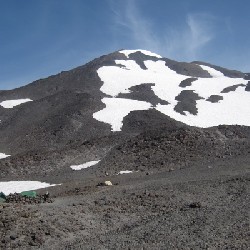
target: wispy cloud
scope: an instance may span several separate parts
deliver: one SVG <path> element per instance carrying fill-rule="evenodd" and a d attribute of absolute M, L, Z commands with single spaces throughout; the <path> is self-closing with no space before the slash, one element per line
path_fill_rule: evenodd
<path fill-rule="evenodd" d="M 142 16 L 138 9 L 135 0 L 128 0 L 121 4 L 120 1 L 109 0 L 110 5 L 113 13 L 114 23 L 114 31 L 118 33 L 127 34 L 127 37 L 130 41 L 134 48 L 143 48 L 148 49 L 154 51 L 159 51 L 160 47 L 159 41 L 153 31 L 153 24 L 150 19 L 148 19 Z"/>
<path fill-rule="evenodd" d="M 207 13 L 191 13 L 186 15 L 183 20 L 182 24 L 174 26 L 165 26 L 161 25 L 161 30 L 159 30 L 159 26 L 155 21 L 144 15 L 140 12 L 134 0 L 128 0 L 122 5 L 114 1 L 109 0 L 114 16 L 114 23 L 116 27 L 116 33 L 119 28 L 119 32 L 127 33 L 127 36 L 134 48 L 138 48 L 147 49 L 161 54 L 164 56 L 181 60 L 193 60 L 198 58 L 206 48 L 207 45 L 212 41 L 215 36 L 215 18 Z"/>
<path fill-rule="evenodd" d="M 168 55 L 180 58 L 181 56 L 187 60 L 192 60 L 196 59 L 201 55 L 208 44 L 212 41 L 215 36 L 214 23 L 214 18 L 207 14 L 201 13 L 197 14 L 188 14 L 184 23 L 183 28 L 173 27 L 169 27 L 166 33 L 164 40 L 164 44 L 166 44 L 166 51 Z"/>
<path fill-rule="evenodd" d="M 127 23 L 127 27 L 131 32 L 136 45 L 139 46 L 143 46 L 143 48 L 147 48 L 154 51 L 155 50 L 159 50 L 161 45 L 160 46 L 160 42 L 157 38 L 153 31 L 153 26 L 152 21 L 151 23 L 149 19 L 147 19 L 140 15 L 140 14 L 136 6 L 135 1 L 129 1 L 128 0 L 127 5 L 125 9 L 125 22 Z"/>

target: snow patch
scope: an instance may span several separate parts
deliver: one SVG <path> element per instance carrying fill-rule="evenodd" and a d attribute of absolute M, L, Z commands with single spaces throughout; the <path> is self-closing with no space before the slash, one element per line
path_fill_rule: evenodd
<path fill-rule="evenodd" d="M 3 159 L 9 157 L 11 155 L 7 155 L 3 153 L 0 153 L 0 159 Z"/>
<path fill-rule="evenodd" d="M 219 71 L 214 69 L 214 68 L 208 66 L 202 65 L 197 64 L 202 68 L 202 69 L 208 72 L 211 76 L 215 78 L 220 77 L 224 77 L 224 74 L 223 73 Z"/>
<path fill-rule="evenodd" d="M 45 188 L 58 185 L 59 184 L 51 184 L 43 182 L 35 181 L 9 181 L 7 182 L 0 182 L 0 192 L 2 192 L 6 195 L 8 195 L 11 193 L 20 193 L 24 191 L 36 190 L 38 189 Z"/>
<path fill-rule="evenodd" d="M 140 52 L 144 54 L 144 55 L 153 56 L 158 58 L 162 58 L 161 56 L 155 53 L 145 50 L 123 50 L 119 51 L 119 52 L 124 54 L 128 59 L 129 57 L 129 55 L 136 52 Z"/>
<path fill-rule="evenodd" d="M 123 170 L 125 171 L 121 171 L 117 174 L 123 175 L 121 174 L 126 174 L 133 173 L 133 171 L 127 170 Z"/>
<path fill-rule="evenodd" d="M 120 93 L 129 93 L 128 89 L 134 86 L 139 85 L 145 83 L 155 83 L 152 89 L 157 96 L 162 99 L 167 101 L 171 101 L 176 103 L 175 98 L 180 92 L 182 89 L 179 85 L 181 81 L 189 77 L 178 74 L 165 65 L 165 62 L 161 61 L 154 62 L 150 60 L 143 62 L 147 68 L 147 70 L 141 69 L 139 65 L 135 61 L 131 60 L 116 60 L 116 63 L 124 65 L 126 69 L 113 66 L 105 66 L 98 69 L 97 72 L 99 76 L 103 82 L 103 84 L 100 90 L 104 93 L 111 96 L 116 97 Z"/>
<path fill-rule="evenodd" d="M 10 100 L 2 101 L 0 104 L 2 107 L 7 108 L 12 108 L 21 104 L 32 101 L 31 99 L 19 99 L 15 100 Z"/>
<path fill-rule="evenodd" d="M 96 165 L 100 160 L 96 161 L 93 161 L 87 162 L 83 164 L 79 165 L 74 165 L 70 166 L 71 169 L 76 170 L 86 169 L 86 168 Z"/>
<path fill-rule="evenodd" d="M 96 120 L 110 124 L 112 128 L 112 131 L 121 131 L 121 129 L 123 125 L 123 121 L 124 117 L 128 115 L 131 111 L 140 110 L 147 110 L 151 108 L 151 104 L 147 102 L 128 99 L 118 98 L 103 98 L 102 101 L 106 106 L 105 108 L 93 114 L 93 118 L 97 119 Z"/>
<path fill-rule="evenodd" d="M 217 126 L 221 124 L 232 125 L 250 125 L 250 117 L 249 113 L 250 97 L 249 93 L 244 90 L 244 87 L 238 87 L 237 90 L 226 94 L 221 94 L 224 99 L 217 103 L 211 103 L 205 100 L 198 100 L 196 106 L 198 109 L 198 115 L 193 115 L 189 113 L 185 113 L 188 115 L 182 115 L 174 111 L 171 105 L 159 105 L 155 108 L 162 113 L 171 117 L 178 121 L 180 121 L 191 126 L 206 127 Z"/>

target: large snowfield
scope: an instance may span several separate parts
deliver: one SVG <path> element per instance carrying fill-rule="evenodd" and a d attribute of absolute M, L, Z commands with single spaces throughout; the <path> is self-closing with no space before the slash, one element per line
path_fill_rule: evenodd
<path fill-rule="evenodd" d="M 122 122 L 124 118 L 130 112 L 136 110 L 146 110 L 152 108 L 150 103 L 122 98 L 115 98 L 121 93 L 130 93 L 129 88 L 146 83 L 151 83 L 155 84 L 152 89 L 157 97 L 170 103 L 167 105 L 160 105 L 159 103 L 155 109 L 172 118 L 192 126 L 205 127 L 215 126 L 223 124 L 232 125 L 236 124 L 250 126 L 250 117 L 249 113 L 250 99 L 250 92 L 245 91 L 245 86 L 239 86 L 235 91 L 231 91 L 227 93 L 222 93 L 223 89 L 239 84 L 246 85 L 248 81 L 241 78 L 231 78 L 227 77 L 221 72 L 207 66 L 200 65 L 204 70 L 208 71 L 212 78 L 199 78 L 190 85 L 184 88 L 179 86 L 182 81 L 191 77 L 179 74 L 165 65 L 165 62 L 160 60 L 155 62 L 150 60 L 144 62 L 147 70 L 143 69 L 133 60 L 116 60 L 116 64 L 123 65 L 123 67 L 113 66 L 104 66 L 98 69 L 97 73 L 103 82 L 101 89 L 102 92 L 114 98 L 103 98 L 102 100 L 107 106 L 103 109 L 93 114 L 94 119 L 110 124 L 113 131 L 120 131 L 122 127 Z M 174 109 L 178 102 L 175 98 L 184 90 L 191 90 L 202 98 L 197 100 L 196 107 L 198 110 L 198 114 L 194 115 L 186 111 L 184 115 L 177 112 Z M 214 103 L 206 100 L 212 95 L 218 95 L 224 99 Z M 141 50 L 142 53 L 160 58 L 160 56 L 153 53 Z M 128 57 L 128 55 L 139 50 L 126 51 L 119 51 Z"/>

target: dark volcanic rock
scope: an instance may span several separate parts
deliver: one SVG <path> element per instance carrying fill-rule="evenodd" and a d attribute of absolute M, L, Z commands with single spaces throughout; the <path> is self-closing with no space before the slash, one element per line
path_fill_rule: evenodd
<path fill-rule="evenodd" d="M 123 94 L 125 93 L 121 93 L 116 97 L 121 98 L 132 99 L 141 101 L 145 101 L 151 103 L 154 107 L 158 104 L 166 105 L 169 104 L 167 101 L 161 99 L 157 96 L 156 96 L 151 87 L 155 85 L 156 84 L 150 83 L 142 83 L 144 84 L 137 85 L 130 88 L 129 87 L 130 93 Z"/>
<path fill-rule="evenodd" d="M 92 170 L 98 175 L 107 172 L 111 174 L 119 172 L 121 170 L 133 170 L 150 171 L 183 167 L 197 164 L 201 165 L 223 159 L 228 159 L 235 158 L 239 156 L 249 155 L 250 149 L 250 131 L 249 127 L 239 126 L 221 126 L 208 129 L 190 129 L 185 125 L 170 119 L 161 120 L 161 114 L 157 111 L 151 110 L 141 112 L 133 112 L 125 118 L 124 130 L 135 134 L 142 133 L 134 137 L 130 136 L 130 140 L 126 136 L 114 138 L 110 136 L 105 138 L 98 138 L 94 141 L 81 142 L 69 146 L 63 150 L 30 152 L 23 155 L 19 155 L 1 160 L 0 165 L 1 171 L 0 175 L 1 179 L 16 178 L 20 179 L 25 177 L 39 180 L 39 176 L 54 177 L 59 175 L 61 179 L 68 175 L 70 179 L 75 178 L 83 178 L 89 175 L 87 170 L 74 174 L 69 167 L 75 160 L 74 164 L 80 164 L 87 161 L 102 159 L 97 168 Z M 154 118 L 151 122 L 147 118 L 148 116 Z M 153 130 L 149 130 L 157 127 L 157 131 Z M 135 121 L 141 121 L 138 125 Z"/>
<path fill-rule="evenodd" d="M 154 109 L 150 109 L 150 110 L 139 111 L 135 111 L 131 112 L 124 118 L 122 131 L 125 132 L 141 133 L 142 132 L 159 128 L 164 128 L 167 130 L 171 130 L 175 128 L 185 127 L 188 126 L 171 118 Z"/>
<path fill-rule="evenodd" d="M 144 61 L 149 60 L 154 61 L 158 61 L 159 59 L 159 58 L 152 56 L 146 55 L 139 51 L 132 53 L 129 55 L 129 59 L 134 60 L 142 69 L 146 70 L 147 68 L 144 63 Z"/>
<path fill-rule="evenodd" d="M 246 85 L 242 84 L 239 84 L 235 85 L 225 88 L 220 92 L 223 93 L 228 93 L 234 91 L 239 87 L 242 86 L 243 87 Z"/>
<path fill-rule="evenodd" d="M 239 139 L 243 139 L 250 140 L 250 128 L 247 126 L 240 126 L 236 125 L 234 126 L 224 125 L 220 125 L 219 124 L 218 129 L 226 138 L 233 139 L 231 138 Z"/>
<path fill-rule="evenodd" d="M 207 99 L 205 100 L 208 101 L 212 103 L 217 103 L 221 100 L 223 100 L 223 96 L 216 95 L 212 95 Z"/>
<path fill-rule="evenodd" d="M 219 66 L 211 65 L 213 64 L 197 61 L 193 61 L 195 62 L 191 62 L 196 64 L 208 66 L 215 69 L 215 70 L 219 71 L 225 75 L 225 76 L 233 78 L 244 78 L 245 76 L 245 74 L 239 71 L 235 70 L 230 70 Z"/>
<path fill-rule="evenodd" d="M 211 78 L 210 74 L 206 71 L 202 69 L 199 65 L 197 65 L 194 63 L 176 62 L 176 61 L 168 59 L 164 59 L 166 66 L 180 74 L 189 76 L 194 77 L 200 77 L 207 78 Z"/>
<path fill-rule="evenodd" d="M 208 72 L 204 70 L 200 67 L 198 65 L 184 62 L 178 62 L 170 59 L 164 58 L 158 58 L 153 56 L 149 56 L 144 54 L 139 51 L 132 53 L 129 55 L 129 59 L 135 60 L 138 65 L 143 69 L 145 70 L 147 69 L 144 63 L 144 61 L 148 60 L 155 61 L 164 61 L 166 65 L 167 66 L 171 69 L 175 71 L 180 74 L 189 76 L 198 77 L 211 77 L 208 73 Z"/>
<path fill-rule="evenodd" d="M 250 80 L 250 73 L 246 73 L 248 74 L 245 74 L 244 79 L 246 80 Z"/>
<path fill-rule="evenodd" d="M 245 90 L 247 91 L 250 91 L 250 81 L 248 81 L 248 85 L 247 83 Z"/>
<path fill-rule="evenodd" d="M 27 151 L 15 155 L 1 160 L 0 163 L 0 176 L 1 180 L 27 179 L 38 180 L 45 177 L 47 178 L 51 176 L 53 180 L 57 176 L 61 177 L 57 180 L 60 182 L 64 179 L 81 178 L 80 174 L 76 172 L 72 173 L 71 165 L 78 165 L 88 161 L 99 160 L 103 158 L 111 148 L 127 140 L 132 135 L 124 135 L 115 133 L 109 136 L 93 138 L 92 140 L 84 140 L 80 138 L 75 141 L 72 140 L 62 147 L 55 149 L 47 148 L 41 148 L 37 150 Z"/>
<path fill-rule="evenodd" d="M 199 79 L 197 78 L 188 78 L 184 80 L 179 84 L 179 86 L 184 88 L 188 86 L 192 86 L 192 82 L 196 81 L 197 80 Z"/>
<path fill-rule="evenodd" d="M 48 203 L 52 203 L 53 201 L 50 197 L 49 193 L 41 194 L 43 195 L 38 195 L 35 197 L 30 197 L 24 196 L 20 194 L 14 193 L 16 194 L 10 194 L 6 196 L 6 203 L 13 203 L 18 204 L 16 203 L 23 204 L 33 204 Z"/>
<path fill-rule="evenodd" d="M 102 135 L 109 134 L 111 131 L 110 125 L 102 123 L 94 119 L 91 112 L 97 111 L 106 106 L 97 98 L 95 98 L 89 94 L 70 91 L 63 91 L 56 94 L 32 102 L 32 105 L 21 105 L 12 111 L 12 116 L 4 121 L 0 124 L 0 135 L 1 139 L 0 144 L 0 149 L 4 152 L 6 152 L 10 147 L 11 151 L 8 150 L 11 154 L 15 154 L 19 152 L 46 147 L 52 149 L 58 148 L 65 145 L 70 140 L 76 140 L 83 137 L 85 140 Z"/>
<path fill-rule="evenodd" d="M 249 139 L 250 131 L 249 127 L 239 126 L 219 126 L 221 127 L 208 129 L 188 128 L 184 128 L 169 130 L 162 128 L 157 131 L 147 131 L 114 148 L 103 160 L 100 165 L 100 171 L 106 171 L 111 173 L 115 173 L 125 169 L 136 171 L 136 170 L 145 171 L 165 169 L 180 168 L 193 165 L 197 163 L 201 165 L 211 162 L 215 162 L 219 159 L 225 159 L 235 157 L 241 155 L 249 155 L 250 149 L 250 141 Z"/>
<path fill-rule="evenodd" d="M 195 115 L 198 113 L 198 109 L 196 107 L 196 100 L 205 99 L 201 97 L 196 93 L 192 90 L 184 90 L 175 98 L 178 102 L 179 103 L 175 106 L 174 110 L 179 113 L 183 115 L 185 115 L 185 112 L 183 111 L 187 111 L 192 114 Z"/>

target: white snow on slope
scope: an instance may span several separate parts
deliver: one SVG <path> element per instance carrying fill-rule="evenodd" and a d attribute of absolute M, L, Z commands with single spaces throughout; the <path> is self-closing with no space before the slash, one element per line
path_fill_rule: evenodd
<path fill-rule="evenodd" d="M 0 153 L 0 159 L 3 159 L 9 157 L 11 155 L 7 155 L 3 153 Z"/>
<path fill-rule="evenodd" d="M 211 76 L 215 78 L 218 77 L 222 77 L 225 75 L 221 72 L 216 70 L 215 69 L 208 66 L 196 64 L 199 66 L 204 70 L 206 70 Z"/>
<path fill-rule="evenodd" d="M 69 167 L 74 170 L 79 170 L 88 168 L 97 164 L 100 160 L 96 161 L 93 161 L 87 162 L 83 164 L 79 165 L 73 165 Z"/>
<path fill-rule="evenodd" d="M 127 170 L 122 170 L 124 171 L 121 171 L 117 174 L 123 175 L 121 174 L 126 174 L 133 173 L 133 171 Z"/>
<path fill-rule="evenodd" d="M 140 52 L 144 54 L 144 55 L 153 56 L 158 58 L 162 58 L 161 56 L 155 53 L 149 52 L 151 51 L 143 50 L 123 50 L 119 51 L 119 53 L 123 53 L 128 58 L 130 54 L 137 52 Z"/>
<path fill-rule="evenodd" d="M 155 83 L 155 86 L 152 87 L 153 90 L 158 97 L 164 100 L 175 102 L 175 96 L 179 94 L 181 88 L 178 86 L 181 81 L 187 78 L 187 76 L 179 75 L 174 71 L 165 66 L 165 61 L 159 61 L 155 62 L 151 61 L 145 61 L 144 64 L 149 69 L 145 70 L 141 69 L 139 65 L 135 61 L 131 60 L 116 60 L 116 63 L 124 65 L 126 69 L 114 66 L 105 66 L 98 69 L 97 73 L 104 83 L 100 89 L 104 94 L 110 95 L 114 97 L 121 93 L 127 93 L 131 92 L 128 89 L 134 86 L 139 85 L 143 83 Z"/>
<path fill-rule="evenodd" d="M 112 131 L 121 131 L 123 119 L 126 116 L 132 111 L 137 110 L 146 110 L 151 108 L 151 104 L 143 101 L 131 100 L 132 99 L 114 98 L 103 98 L 102 101 L 106 106 L 104 109 L 97 112 L 93 114 L 93 118 L 97 119 L 96 120 L 110 124 L 112 127 Z"/>
<path fill-rule="evenodd" d="M 19 99 L 15 100 L 10 100 L 2 101 L 0 104 L 2 107 L 7 108 L 12 108 L 21 104 L 32 101 L 31 99 Z"/>
<path fill-rule="evenodd" d="M 128 110 L 145 110 L 150 108 L 148 102 L 143 102 L 146 107 L 134 105 L 133 108 L 128 108 L 131 104 L 132 100 L 127 99 L 115 98 L 120 93 L 130 93 L 129 88 L 145 83 L 155 83 L 152 89 L 158 97 L 169 102 L 169 105 L 158 105 L 155 109 L 177 120 L 193 126 L 206 127 L 224 124 L 230 125 L 235 124 L 250 126 L 250 113 L 249 109 L 250 103 L 250 92 L 246 92 L 244 87 L 238 87 L 237 90 L 227 93 L 220 93 L 224 88 L 239 84 L 247 84 L 248 81 L 241 78 L 230 78 L 225 76 L 220 72 L 210 67 L 201 65 L 200 66 L 211 74 L 212 78 L 199 78 L 190 85 L 185 88 L 180 87 L 179 84 L 185 79 L 191 77 L 178 74 L 165 65 L 165 62 L 160 60 L 156 62 L 148 60 L 144 62 L 148 70 L 143 70 L 134 60 L 116 60 L 116 63 L 124 65 L 124 67 L 110 66 L 106 66 L 99 68 L 97 72 L 103 83 L 101 90 L 105 94 L 115 97 L 113 98 L 104 98 L 102 101 L 106 104 L 106 108 L 94 114 L 93 117 L 98 120 L 111 124 L 113 131 L 117 131 L 121 130 L 123 118 L 129 113 Z M 204 99 L 197 101 L 198 115 L 192 115 L 187 111 L 185 116 L 173 110 L 178 102 L 175 98 L 184 90 L 192 90 Z M 205 100 L 212 95 L 219 95 L 224 98 L 216 104 Z M 125 112 L 124 108 L 128 111 Z"/>
<path fill-rule="evenodd" d="M 11 193 L 20 193 L 24 191 L 36 190 L 38 189 L 45 188 L 53 186 L 55 186 L 58 184 L 49 184 L 44 182 L 34 181 L 10 181 L 6 182 L 0 182 L 0 192 L 2 192 L 6 195 L 8 195 Z"/>
<path fill-rule="evenodd" d="M 212 95 L 219 95 L 225 97 L 230 93 L 232 92 L 226 93 L 220 93 L 223 89 L 233 85 L 244 83 L 245 83 L 246 85 L 247 81 L 241 78 L 231 78 L 227 77 L 223 76 L 225 77 L 209 78 L 200 78 L 196 81 L 192 82 L 192 86 L 189 86 L 184 89 L 187 90 L 193 90 L 202 97 L 206 99 Z M 237 101 L 235 102 L 241 104 L 241 100 L 236 100 L 232 99 L 232 101 Z M 234 97 L 238 98 L 242 95 L 238 95 L 242 92 L 238 92 L 237 96 Z M 239 87 L 237 88 L 241 88 L 245 89 L 245 87 Z M 249 93 L 248 91 L 248 96 L 250 96 Z M 229 105 L 232 106 L 234 105 Z"/>
<path fill-rule="evenodd" d="M 187 115 L 182 115 L 174 111 L 172 105 L 158 105 L 156 109 L 161 112 L 177 120 L 192 126 L 204 127 L 217 126 L 221 124 L 234 125 L 250 125 L 250 120 L 249 101 L 250 97 L 249 92 L 245 92 L 244 87 L 238 87 L 236 91 L 230 92 L 226 94 L 222 94 L 224 99 L 217 103 L 211 103 L 205 100 L 198 100 L 196 106 L 198 109 L 198 115 L 193 115 L 186 112 Z M 240 102 L 236 99 L 240 98 Z"/>

